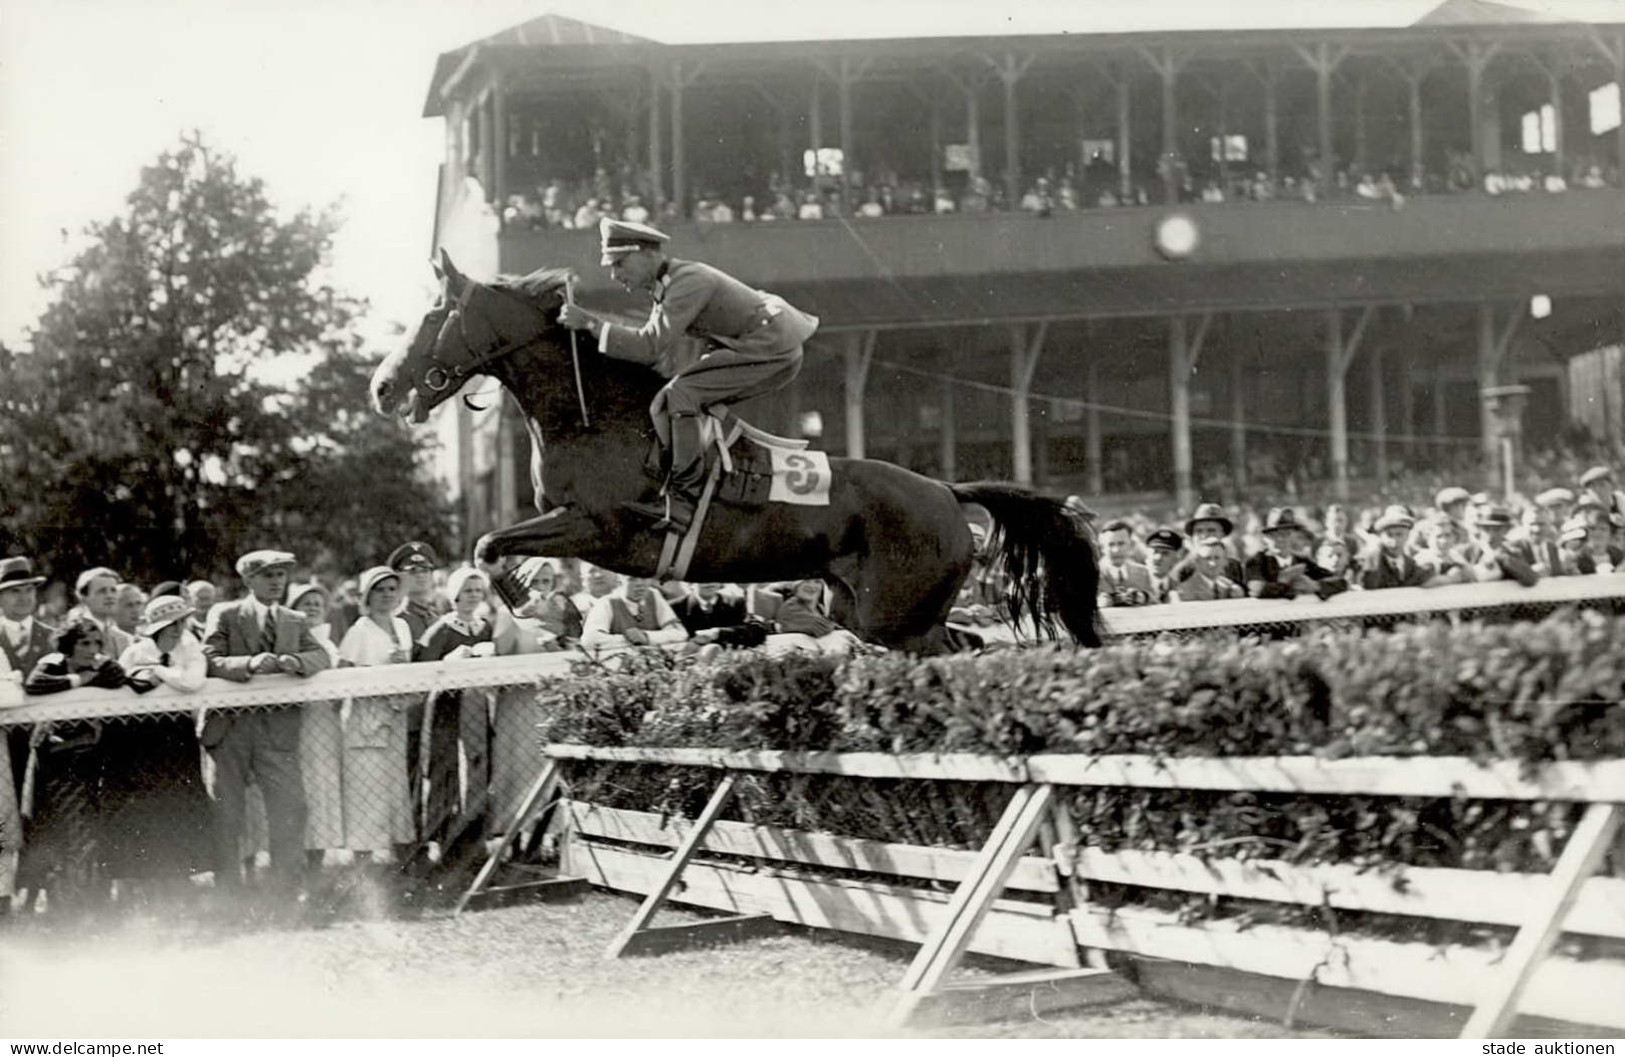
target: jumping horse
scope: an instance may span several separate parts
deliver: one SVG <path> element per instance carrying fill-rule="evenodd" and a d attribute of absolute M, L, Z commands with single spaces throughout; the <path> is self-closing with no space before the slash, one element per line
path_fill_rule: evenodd
<path fill-rule="evenodd" d="M 931 654 L 947 649 L 946 619 L 973 561 L 974 544 L 966 515 L 982 507 L 993 526 L 986 547 L 1004 564 L 1012 610 L 1052 637 L 1057 620 L 1079 644 L 1096 645 L 1097 557 L 1089 527 L 1059 501 L 1010 483 L 946 484 L 882 461 L 830 457 L 829 503 L 824 506 L 769 504 L 752 508 L 715 503 L 705 519 L 686 579 L 693 581 L 751 583 L 818 577 L 831 587 L 831 617 L 869 642 Z M 531 473 L 539 516 L 489 533 L 476 543 L 475 558 L 488 565 L 511 555 L 573 556 L 629 575 L 654 575 L 664 537 L 625 505 L 648 497 L 652 485 L 644 467 L 654 435 L 647 408 L 665 379 L 644 366 L 600 355 L 589 332 L 572 335 L 555 321 L 567 291 L 568 269 L 552 269 L 481 283 L 461 275 L 443 249 L 435 265 L 443 288 L 408 344 L 378 365 L 370 389 L 376 411 L 424 422 L 432 409 L 457 393 L 477 374 L 499 381 L 521 408 L 532 446 Z"/>

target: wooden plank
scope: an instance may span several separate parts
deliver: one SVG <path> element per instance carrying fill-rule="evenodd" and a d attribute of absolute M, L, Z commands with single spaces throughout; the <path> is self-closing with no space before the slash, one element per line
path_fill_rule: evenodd
<path fill-rule="evenodd" d="M 976 852 L 841 837 L 723 820 L 714 824 L 702 844 L 703 851 L 952 883 L 963 880 L 976 858 Z M 582 835 L 674 848 L 692 827 L 689 821 L 648 812 L 608 808 L 578 800 L 566 802 L 571 825 Z M 1053 860 L 1026 856 L 1019 860 L 1006 886 L 1017 890 L 1050 893 L 1059 891 L 1060 883 Z"/>
<path fill-rule="evenodd" d="M 704 767 L 735 770 L 843 775 L 864 778 L 1021 782 L 1027 781 L 1021 761 L 977 754 L 816 753 L 771 751 L 750 752 L 701 748 L 633 747 L 599 747 L 565 744 L 546 745 L 543 752 L 554 758 Z"/>
<path fill-rule="evenodd" d="M 606 952 L 607 957 L 614 958 L 622 955 L 636 933 L 649 924 L 679 880 L 684 869 L 698 849 L 705 834 L 731 796 L 736 779 L 733 773 L 725 775 L 712 794 L 692 828 L 679 845 L 669 861 L 664 875 L 656 886 L 649 891 L 646 898 L 633 917 L 611 943 Z"/>
<path fill-rule="evenodd" d="M 1089 880 L 1272 901 L 1513 926 L 1527 919 L 1528 908 L 1547 880 L 1547 875 L 1499 873 L 1487 870 L 1411 868 L 1396 872 L 1365 870 L 1343 865 L 1302 866 L 1271 860 L 1209 859 L 1178 853 L 1081 849 L 1071 863 L 1076 875 Z M 1587 881 L 1564 923 L 1564 931 L 1625 939 L 1625 878 L 1592 877 Z"/>
<path fill-rule="evenodd" d="M 534 902 L 551 903 L 575 900 L 584 895 L 590 886 L 584 878 L 572 876 L 553 878 L 487 888 L 475 894 L 468 905 L 476 909 L 491 909 Z"/>
<path fill-rule="evenodd" d="M 1492 1038 L 1504 1035 L 1517 1013 L 1519 1000 L 1561 932 L 1564 920 L 1575 902 L 1585 881 L 1593 874 L 1607 852 L 1620 825 L 1622 809 L 1618 804 L 1591 804 L 1569 838 L 1543 890 L 1530 905 L 1529 915 L 1479 998 L 1474 1012 L 1463 1029 L 1461 1038 Z M 1611 992 L 1617 1000 L 1625 990 Z"/>
<path fill-rule="evenodd" d="M 1282 1024 L 1290 1013 L 1293 1024 L 1326 1027 L 1370 1038 L 1455 1038 L 1469 1011 L 1467 1007 L 1364 991 L 1330 987 L 1220 967 L 1118 953 L 1113 956 L 1146 996 L 1194 1005 L 1203 1008 Z M 1515 1024 L 1518 1038 L 1565 1038 L 1612 1037 L 1612 1030 L 1526 1015 Z"/>
<path fill-rule="evenodd" d="M 1028 756 L 1026 765 L 1033 780 L 1074 786 L 1228 790 L 1286 793 L 1453 797 L 1495 799 L 1612 802 L 1625 800 L 1625 760 L 1549 763 L 1526 776 L 1521 761 L 1501 761 L 1485 764 L 1458 757 L 1359 757 L 1331 760 L 1314 757 L 1195 757 L 1163 758 L 1141 755 L 1102 755 L 1057 754 Z"/>
<path fill-rule="evenodd" d="M 1182 924 L 1175 914 L 1148 910 L 1081 908 L 1069 914 L 1078 944 L 1300 981 L 1311 978 L 1318 984 L 1456 1005 L 1471 1005 L 1488 981 L 1502 952 L 1457 946 L 1445 947 L 1355 936 L 1333 937 L 1319 930 L 1267 925 L 1243 926 L 1233 921 Z M 1521 1006 L 1526 1014 L 1615 1029 L 1625 1028 L 1625 1006 L 1615 997 L 1625 993 L 1625 962 L 1609 959 L 1549 958 L 1539 965 Z"/>
<path fill-rule="evenodd" d="M 783 926 L 770 915 L 758 913 L 726 916 L 722 918 L 689 923 L 648 927 L 636 933 L 621 954 L 627 957 L 654 955 L 706 946 L 726 944 L 749 939 L 783 934 Z"/>
<path fill-rule="evenodd" d="M 784 923 L 919 943 L 946 911 L 948 894 L 883 884 L 836 880 L 811 880 L 772 867 L 750 870 L 719 863 L 690 863 L 681 889 L 670 896 L 671 902 L 737 913 L 767 913 Z M 1055 967 L 1080 967 L 1069 923 L 1050 906 L 998 899 L 969 947 L 972 952 Z M 569 862 L 593 884 L 623 892 L 645 893 L 658 883 L 666 861 L 621 848 L 572 839 Z"/>
<path fill-rule="evenodd" d="M 556 760 L 547 759 L 542 770 L 520 803 L 500 840 L 454 908 L 453 916 L 460 914 L 487 884 L 508 848 L 519 836 L 527 819 L 538 804 L 545 804 L 556 788 L 560 777 L 560 766 Z"/>
<path fill-rule="evenodd" d="M 956 890 L 945 915 L 922 946 L 900 984 L 901 995 L 889 1018 L 893 1026 L 907 1023 L 922 998 L 936 990 L 961 959 L 1021 853 L 1032 845 L 1054 799 L 1053 785 L 1021 786 L 1014 795 L 978 858 L 976 866 Z"/>
<path fill-rule="evenodd" d="M 965 1024 L 1031 1018 L 1060 1010 L 1125 1001 L 1138 995 L 1138 988 L 1123 975 L 1108 970 L 1087 968 L 1083 969 L 1047 969 L 949 981 L 934 993 L 922 997 L 914 1012 L 915 1020 L 932 1024 Z"/>

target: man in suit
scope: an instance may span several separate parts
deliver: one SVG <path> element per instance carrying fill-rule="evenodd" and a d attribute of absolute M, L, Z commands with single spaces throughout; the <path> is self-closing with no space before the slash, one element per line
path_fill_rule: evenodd
<path fill-rule="evenodd" d="M 1190 573 L 1171 593 L 1171 600 L 1177 602 L 1193 602 L 1240 598 L 1246 596 L 1241 584 L 1227 575 L 1227 564 L 1233 562 L 1221 539 L 1207 538 L 1196 543 L 1193 548 L 1194 558 Z"/>
<path fill-rule="evenodd" d="M 434 575 L 440 564 L 437 554 L 428 544 L 420 541 L 412 541 L 394 549 L 386 564 L 401 577 L 403 598 L 396 612 L 408 625 L 414 645 L 414 660 L 418 660 L 419 645 L 427 629 L 452 609 L 451 605 L 436 589 Z"/>
<path fill-rule="evenodd" d="M 1191 544 L 1192 553 L 1173 570 L 1176 581 L 1182 581 L 1192 575 L 1196 568 L 1195 550 L 1197 545 L 1207 540 L 1217 540 L 1225 547 L 1224 563 L 1219 573 L 1234 584 L 1242 584 L 1244 577 L 1244 570 L 1241 562 L 1231 555 L 1226 542 L 1234 530 L 1234 524 L 1218 503 L 1200 503 L 1184 527 Z"/>
<path fill-rule="evenodd" d="M 686 528 L 693 516 L 695 496 L 704 481 L 704 454 L 700 417 L 712 404 L 740 401 L 784 388 L 794 380 L 802 365 L 804 344 L 816 331 L 819 321 L 776 296 L 753 288 L 708 264 L 669 257 L 664 248 L 670 236 L 648 225 L 605 218 L 600 225 L 602 266 L 609 268 L 611 277 L 630 291 L 648 291 L 655 301 L 648 321 L 640 329 L 619 325 L 567 301 L 558 317 L 564 326 L 594 331 L 601 354 L 647 365 L 669 380 L 649 406 L 657 435 L 671 459 L 664 504 L 632 504 L 633 510 L 656 519 L 656 530 Z"/>
<path fill-rule="evenodd" d="M 1265 599 L 1291 599 L 1301 595 L 1315 594 L 1324 599 L 1347 589 L 1347 582 L 1316 563 L 1309 553 L 1313 537 L 1290 506 L 1271 509 L 1262 530 L 1270 548 L 1249 558 L 1245 566 L 1246 587 L 1250 597 Z"/>
<path fill-rule="evenodd" d="M 1563 575 L 1563 561 L 1557 526 L 1552 510 L 1540 504 L 1537 496 L 1537 503 L 1523 509 L 1520 528 L 1508 534 L 1508 545 L 1524 563 L 1528 565 L 1541 577 Z"/>
<path fill-rule="evenodd" d="M 1103 525 L 1099 539 L 1104 554 L 1100 569 L 1098 602 L 1101 607 L 1146 605 L 1151 602 L 1152 585 L 1147 567 L 1132 559 L 1133 548 L 1132 531 L 1128 522 L 1121 519 L 1114 519 Z"/>
<path fill-rule="evenodd" d="M 265 800 L 273 874 L 281 897 L 296 897 L 303 863 L 306 810 L 299 754 L 302 713 L 298 705 L 208 714 L 200 740 L 215 764 L 215 850 L 217 887 L 235 891 L 242 886 L 240 850 L 248 777 L 252 774 Z M 307 676 L 330 667 L 329 654 L 314 640 L 304 615 L 281 604 L 295 556 L 285 552 L 262 550 L 241 556 L 236 567 L 249 592 L 236 602 L 216 605 L 210 614 L 204 647 L 209 676 L 240 682 L 277 674 Z"/>
<path fill-rule="evenodd" d="M 693 641 L 703 644 L 715 642 L 725 646 L 759 646 L 765 639 L 764 625 L 749 623 L 744 595 L 724 595 L 719 584 L 703 583 L 694 586 L 671 604 L 672 610 L 690 634 Z"/>
<path fill-rule="evenodd" d="M 1429 569 L 1421 565 L 1404 549 L 1414 527 L 1414 519 L 1401 507 L 1389 507 L 1372 526 L 1379 543 L 1378 550 L 1365 558 L 1360 577 L 1361 587 L 1367 591 L 1403 587 L 1427 586 L 1434 575 Z"/>
<path fill-rule="evenodd" d="M 19 556 L 0 560 L 0 652 L 19 679 L 27 678 L 40 658 L 54 651 L 56 631 L 33 616 L 38 603 L 38 587 L 46 578 L 35 575 L 30 559 Z M 14 794 L 20 795 L 28 755 L 31 728 L 21 725 L 7 727 L 3 741 L 9 742 L 10 771 L 0 767 L 0 780 L 7 782 Z"/>
<path fill-rule="evenodd" d="M 1171 528 L 1164 527 L 1151 532 L 1146 539 L 1146 546 L 1149 553 L 1148 574 L 1151 585 L 1151 600 L 1153 604 L 1161 604 L 1170 601 L 1170 593 L 1178 582 L 1177 569 L 1184 557 L 1184 537 L 1177 531 Z"/>

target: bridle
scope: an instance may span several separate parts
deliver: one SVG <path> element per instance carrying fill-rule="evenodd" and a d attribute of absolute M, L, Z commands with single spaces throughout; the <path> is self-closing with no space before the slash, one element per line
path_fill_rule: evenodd
<path fill-rule="evenodd" d="M 433 346 L 427 354 L 428 365 L 420 379 L 421 386 L 436 394 L 459 389 L 470 377 L 482 373 L 485 367 L 535 343 L 545 332 L 545 314 L 543 330 L 518 339 L 503 341 L 493 326 L 487 325 L 498 344 L 455 364 L 446 364 L 438 355 L 448 328 L 455 319 L 464 350 L 471 350 L 474 346 L 467 329 L 468 307 L 475 290 L 482 285 L 467 279 L 437 332 Z M 583 425 L 587 425 L 585 398 L 578 367 L 576 375 L 577 396 L 583 413 Z M 528 309 L 535 310 L 533 306 L 516 298 L 510 298 Z M 509 296 L 499 289 L 489 288 L 494 295 Z"/>

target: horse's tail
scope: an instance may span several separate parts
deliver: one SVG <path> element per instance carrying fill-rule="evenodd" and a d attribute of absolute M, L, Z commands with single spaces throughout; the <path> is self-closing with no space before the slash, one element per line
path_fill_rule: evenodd
<path fill-rule="evenodd" d="M 988 548 L 999 553 L 1008 578 L 1012 617 L 1030 616 L 1038 632 L 1054 638 L 1056 616 L 1080 645 L 1099 646 L 1101 641 L 1096 621 L 1099 571 L 1093 533 L 1087 522 L 1058 500 L 1037 494 L 1026 487 L 1000 482 L 979 482 L 949 486 L 957 500 L 984 506 L 994 522 Z"/>

